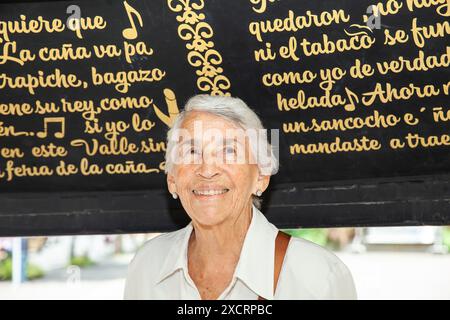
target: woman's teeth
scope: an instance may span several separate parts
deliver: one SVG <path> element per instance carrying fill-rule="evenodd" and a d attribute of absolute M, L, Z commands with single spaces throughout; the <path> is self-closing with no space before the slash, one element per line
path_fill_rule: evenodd
<path fill-rule="evenodd" d="M 208 196 L 218 195 L 226 193 L 230 189 L 224 189 L 222 190 L 209 190 L 201 191 L 193 190 L 193 193 L 197 195 L 201 195 Z"/>

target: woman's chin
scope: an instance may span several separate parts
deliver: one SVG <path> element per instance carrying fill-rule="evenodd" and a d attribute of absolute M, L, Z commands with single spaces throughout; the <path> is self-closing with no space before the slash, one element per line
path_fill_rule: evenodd
<path fill-rule="evenodd" d="M 205 209 L 200 209 L 196 215 L 195 213 L 194 219 L 200 224 L 206 226 L 212 226 L 217 225 L 221 223 L 225 220 L 226 216 L 224 215 L 224 211 L 213 208 L 203 208 Z"/>

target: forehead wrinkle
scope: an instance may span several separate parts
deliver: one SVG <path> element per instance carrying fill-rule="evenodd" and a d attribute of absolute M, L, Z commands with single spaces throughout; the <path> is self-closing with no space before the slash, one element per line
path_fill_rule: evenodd
<path fill-rule="evenodd" d="M 222 115 L 213 113 L 208 111 L 198 110 L 193 110 L 187 112 L 180 126 L 181 127 L 187 128 L 186 123 L 190 124 L 191 122 L 200 121 L 205 122 L 206 126 L 210 125 L 215 122 L 219 122 L 226 123 L 230 128 L 237 129 L 244 129 L 239 121 L 235 120 L 236 119 L 231 119 Z M 202 117 L 207 119 L 197 119 Z M 210 119 L 213 118 L 213 120 Z"/>

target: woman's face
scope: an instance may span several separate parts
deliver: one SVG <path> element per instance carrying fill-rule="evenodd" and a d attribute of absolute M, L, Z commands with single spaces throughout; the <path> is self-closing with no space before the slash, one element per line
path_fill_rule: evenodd
<path fill-rule="evenodd" d="M 169 191 L 177 193 L 184 208 L 193 221 L 199 224 L 208 226 L 217 225 L 229 219 L 233 220 L 244 210 L 251 207 L 251 197 L 258 189 L 264 191 L 268 185 L 270 176 L 261 176 L 257 165 L 251 152 L 247 136 L 243 133 L 243 129 L 221 117 L 205 112 L 193 111 L 188 113 L 180 128 L 185 134 L 178 139 L 177 160 L 167 178 Z"/>

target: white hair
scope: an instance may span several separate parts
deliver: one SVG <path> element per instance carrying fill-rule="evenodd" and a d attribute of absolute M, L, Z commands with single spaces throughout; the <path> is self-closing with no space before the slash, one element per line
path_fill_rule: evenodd
<path fill-rule="evenodd" d="M 183 111 L 180 112 L 167 134 L 167 145 L 165 157 L 165 174 L 170 173 L 173 167 L 172 158 L 171 156 L 176 144 L 174 137 L 174 133 L 179 131 L 183 121 L 190 111 L 199 111 L 206 112 L 221 117 L 233 123 L 246 131 L 254 131 L 260 133 L 256 139 L 249 136 L 250 148 L 252 151 L 261 175 L 275 175 L 278 171 L 279 163 L 272 146 L 268 140 L 268 136 L 259 117 L 245 102 L 238 98 L 226 96 L 213 96 L 205 94 L 200 94 L 190 98 L 186 104 Z M 253 194 L 252 199 L 254 205 L 259 208 L 261 207 L 261 199 Z"/>

